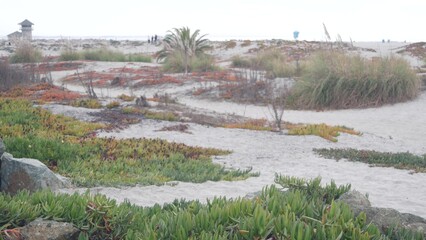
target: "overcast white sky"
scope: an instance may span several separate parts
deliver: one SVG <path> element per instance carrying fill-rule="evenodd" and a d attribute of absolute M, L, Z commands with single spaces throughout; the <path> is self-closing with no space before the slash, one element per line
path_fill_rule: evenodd
<path fill-rule="evenodd" d="M 351 37 L 354 41 L 379 41 L 383 39 L 395 41 L 426 41 L 426 0 L 268 0 L 113 0 L 94 1 L 88 0 L 72 0 L 68 1 L 54 0 L 1 0 L 0 9 L 0 38 L 20 29 L 17 23 L 27 19 L 34 23 L 33 36 L 58 36 L 67 37 L 90 36 L 146 36 L 155 34 L 165 35 L 166 31 L 176 27 L 187 26 L 192 29 L 200 29 L 202 34 L 208 34 L 208 38 L 215 39 L 270 39 L 274 38 L 287 39 L 292 39 L 294 30 L 300 31 L 299 39 L 312 40 L 324 40 L 323 22 L 327 27 L 330 34 L 334 40 L 339 33 L 343 40 L 348 42 Z"/>

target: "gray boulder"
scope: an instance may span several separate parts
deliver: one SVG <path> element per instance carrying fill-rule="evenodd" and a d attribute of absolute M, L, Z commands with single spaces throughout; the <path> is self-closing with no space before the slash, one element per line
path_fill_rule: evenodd
<path fill-rule="evenodd" d="M 2 139 L 0 137 L 0 158 L 2 156 L 6 149 L 5 145 L 4 144 Z"/>
<path fill-rule="evenodd" d="M 354 216 L 358 216 L 360 212 L 367 208 L 371 207 L 371 204 L 367 197 L 361 193 L 355 190 L 347 192 L 340 196 L 339 201 L 343 201 L 344 202 L 350 206 L 354 212 Z"/>
<path fill-rule="evenodd" d="M 401 213 L 395 209 L 385 208 L 372 207 L 369 201 L 366 196 L 357 191 L 351 191 L 342 195 L 337 201 L 342 201 L 349 205 L 353 209 L 355 216 L 358 216 L 360 212 L 364 212 L 367 218 L 367 222 L 371 222 L 379 227 L 383 234 L 391 227 L 397 226 L 405 228 L 411 230 L 423 232 L 426 236 L 426 219 L 420 217 L 412 214 L 406 213 Z"/>
<path fill-rule="evenodd" d="M 20 158 L 14 158 L 10 153 L 4 153 L 1 158 L 0 179 L 0 190 L 12 194 L 16 194 L 20 190 L 26 189 L 31 192 L 43 189 L 50 189 L 54 191 L 60 188 L 70 187 L 70 183 L 60 178 L 45 165 L 39 161 L 34 159 Z"/>
<path fill-rule="evenodd" d="M 20 229 L 19 230 L 21 237 L 20 239 L 27 240 L 77 240 L 80 233 L 81 232 L 70 223 L 51 221 L 49 220 L 37 219 Z"/>

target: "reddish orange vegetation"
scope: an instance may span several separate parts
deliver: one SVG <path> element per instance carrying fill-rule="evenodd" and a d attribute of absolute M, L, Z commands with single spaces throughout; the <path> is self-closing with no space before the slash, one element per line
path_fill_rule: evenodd
<path fill-rule="evenodd" d="M 29 69 L 34 69 L 35 71 L 42 72 L 62 71 L 73 70 L 77 69 L 84 63 L 78 62 L 58 62 L 54 63 L 50 62 L 45 62 L 47 63 L 33 64 L 28 64 L 24 65 L 24 68 Z"/>
<path fill-rule="evenodd" d="M 175 77 L 163 75 L 160 71 L 158 67 L 147 67 L 146 66 L 139 68 L 114 68 L 110 69 L 106 72 L 94 72 L 94 71 L 71 75 L 65 78 L 64 81 L 73 82 L 92 80 L 94 85 L 100 87 L 105 87 L 109 85 L 116 86 L 123 86 L 127 85 L 131 81 L 136 81 L 132 86 L 137 87 L 150 85 L 171 84 L 180 84 L 183 82 L 175 78 Z"/>
<path fill-rule="evenodd" d="M 237 77 L 235 76 L 234 72 L 230 71 L 215 71 L 211 72 L 194 72 L 191 74 L 192 76 L 202 80 L 213 80 L 232 81 L 237 81 Z"/>
<path fill-rule="evenodd" d="M 61 101 L 69 101 L 77 99 L 82 97 L 82 95 L 78 93 L 65 90 L 51 84 L 46 83 L 37 84 L 28 86 L 19 86 L 14 88 L 7 92 L 1 93 L 0 94 L 1 97 L 18 98 L 22 98 L 34 100 L 40 100 L 45 102 L 56 101 L 60 102 Z"/>
<path fill-rule="evenodd" d="M 198 96 L 208 91 L 210 89 L 204 88 L 200 88 L 196 89 L 193 93 L 194 96 Z"/>
<path fill-rule="evenodd" d="M 222 127 L 227 128 L 233 128 L 246 129 L 255 130 L 268 131 L 272 131 L 273 129 L 268 125 L 268 121 L 265 119 L 253 119 L 242 123 L 238 123 L 226 124 Z"/>

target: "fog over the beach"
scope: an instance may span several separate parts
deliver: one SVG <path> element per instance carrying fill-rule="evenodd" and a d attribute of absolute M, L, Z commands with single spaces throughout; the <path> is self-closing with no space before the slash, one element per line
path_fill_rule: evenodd
<path fill-rule="evenodd" d="M 375 1 L 361 0 L 327 0 L 323 1 L 303 0 L 299 1 L 279 0 L 237 0 L 227 1 L 223 0 L 209 1 L 182 0 L 134 1 L 129 0 L 115 1 L 90 1 L 76 0 L 67 2 L 48 0 L 33 1 L 27 0 L 17 0 L 2 2 L 0 18 L 0 37 L 2 38 L 19 29 L 18 23 L 27 19 L 35 24 L 33 33 L 34 37 L 82 37 L 86 36 L 97 37 L 112 36 L 110 37 L 138 36 L 143 39 L 155 34 L 164 35 L 166 31 L 176 27 L 187 26 L 193 29 L 199 29 L 210 38 L 214 40 L 239 39 L 292 39 L 294 31 L 300 31 L 299 40 L 326 40 L 322 23 L 326 25 L 332 41 L 340 35 L 343 41 L 378 41 L 384 40 L 413 42 L 426 40 L 426 31 L 419 31 L 419 27 L 426 19 L 423 14 L 426 7 L 426 1 L 420 0 L 393 0 L 389 1 L 379 0 Z"/>

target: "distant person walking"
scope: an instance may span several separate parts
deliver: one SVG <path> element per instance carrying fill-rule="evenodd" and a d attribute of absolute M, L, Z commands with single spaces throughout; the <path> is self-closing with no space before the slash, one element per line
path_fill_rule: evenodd
<path fill-rule="evenodd" d="M 154 41 L 154 36 L 151 36 L 151 42 L 153 45 Z"/>
<path fill-rule="evenodd" d="M 157 35 L 155 35 L 154 40 L 156 44 L 157 42 Z"/>

